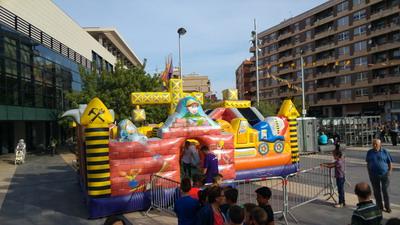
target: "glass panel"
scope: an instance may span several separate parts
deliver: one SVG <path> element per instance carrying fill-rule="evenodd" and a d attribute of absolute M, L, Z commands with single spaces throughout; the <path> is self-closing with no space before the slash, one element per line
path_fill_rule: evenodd
<path fill-rule="evenodd" d="M 31 79 L 32 75 L 32 67 L 28 65 L 22 64 L 21 65 L 21 77 L 28 79 Z"/>
<path fill-rule="evenodd" d="M 44 97 L 43 92 L 43 84 L 40 82 L 35 82 L 35 106 L 38 107 L 43 107 L 44 105 L 44 100 L 43 102 Z"/>
<path fill-rule="evenodd" d="M 20 52 L 21 56 L 19 57 L 21 58 L 21 62 L 28 64 L 31 64 L 31 56 L 29 52 L 22 50 Z"/>
<path fill-rule="evenodd" d="M 15 59 L 17 58 L 17 54 L 16 53 L 17 49 L 15 45 L 10 44 L 6 42 L 4 44 L 4 51 L 5 57 L 12 58 L 10 59 Z"/>
<path fill-rule="evenodd" d="M 6 66 L 5 67 L 5 71 L 7 74 L 11 74 L 16 76 L 17 74 L 17 62 L 13 60 L 5 59 L 4 61 Z"/>
<path fill-rule="evenodd" d="M 16 76 L 7 76 L 6 79 L 6 86 L 7 100 L 7 104 L 12 105 L 19 105 L 18 96 L 19 96 L 18 79 Z"/>
<path fill-rule="evenodd" d="M 23 103 L 21 103 L 25 106 L 33 106 L 34 102 L 33 87 L 33 83 L 29 80 L 22 79 L 21 81 L 22 93 L 23 93 L 22 96 Z"/>

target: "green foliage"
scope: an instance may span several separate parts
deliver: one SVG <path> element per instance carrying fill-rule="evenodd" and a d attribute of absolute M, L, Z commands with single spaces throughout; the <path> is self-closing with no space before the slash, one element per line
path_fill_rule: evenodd
<path fill-rule="evenodd" d="M 255 107 L 259 110 L 264 117 L 269 116 L 271 116 L 276 115 L 279 108 L 279 106 L 275 104 L 270 103 L 266 101 L 260 101 L 258 107 L 256 103 L 253 104 L 254 108 Z"/>
<path fill-rule="evenodd" d="M 99 97 L 107 107 L 114 110 L 116 119 L 119 120 L 131 117 L 131 113 L 134 108 L 130 101 L 130 94 L 133 92 L 148 91 L 146 92 L 162 91 L 162 82 L 158 75 L 152 75 L 148 74 L 141 68 L 124 68 L 119 64 L 117 64 L 113 73 L 103 71 L 100 75 L 93 71 L 88 71 L 81 68 L 80 72 L 83 86 L 83 90 L 80 92 L 71 92 L 66 94 L 66 98 L 71 102 L 71 108 L 77 108 L 79 104 L 86 104 L 95 97 Z M 147 122 L 152 123 L 156 123 L 164 121 L 168 115 L 167 108 L 157 105 L 153 106 L 148 106 L 144 107 L 146 111 Z"/>

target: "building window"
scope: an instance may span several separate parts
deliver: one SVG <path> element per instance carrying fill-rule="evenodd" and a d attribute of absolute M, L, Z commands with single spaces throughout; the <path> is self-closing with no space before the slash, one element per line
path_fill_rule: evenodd
<path fill-rule="evenodd" d="M 341 99 L 350 99 L 352 94 L 352 91 L 350 90 L 342 90 L 341 89 L 340 94 Z"/>
<path fill-rule="evenodd" d="M 348 9 L 348 1 L 344 1 L 340 3 L 337 5 L 337 12 L 340 12 L 344 11 Z"/>
<path fill-rule="evenodd" d="M 365 0 L 352 0 L 353 5 L 356 6 L 354 5 L 359 5 L 365 3 Z"/>
<path fill-rule="evenodd" d="M 270 61 L 272 62 L 276 61 L 278 59 L 278 55 L 276 54 L 272 55 L 271 54 Z"/>
<path fill-rule="evenodd" d="M 345 31 L 343 32 L 338 34 L 338 41 L 342 41 L 350 39 L 349 38 L 349 31 Z"/>
<path fill-rule="evenodd" d="M 306 39 L 311 39 L 311 30 L 309 30 L 305 32 Z"/>
<path fill-rule="evenodd" d="M 305 21 L 306 26 L 312 25 L 311 24 L 311 18 L 306 18 Z"/>
<path fill-rule="evenodd" d="M 338 48 L 338 55 L 340 56 L 345 55 L 349 55 L 350 51 L 350 47 L 349 46 L 346 46 Z"/>
<path fill-rule="evenodd" d="M 357 66 L 367 65 L 368 63 L 367 57 L 363 56 L 365 57 L 362 57 L 354 58 L 354 65 Z"/>
<path fill-rule="evenodd" d="M 367 27 L 366 25 L 364 25 L 354 28 L 354 36 L 362 35 L 362 34 L 366 33 Z"/>
<path fill-rule="evenodd" d="M 367 42 L 365 41 L 362 41 L 354 43 L 354 50 L 355 52 L 359 51 L 363 51 L 367 49 Z"/>
<path fill-rule="evenodd" d="M 270 35 L 270 39 L 273 40 L 277 38 L 277 33 L 275 32 L 271 34 Z"/>
<path fill-rule="evenodd" d="M 361 10 L 357 12 L 356 11 L 353 15 L 353 21 L 355 21 L 365 18 L 366 14 L 366 10 L 364 9 L 362 10 Z"/>
<path fill-rule="evenodd" d="M 350 75 L 346 75 L 344 76 L 340 76 L 340 80 L 339 78 L 340 84 L 347 84 L 351 83 L 351 76 Z"/>
<path fill-rule="evenodd" d="M 272 66 L 270 71 L 272 72 L 270 73 L 276 73 L 277 71 L 277 66 L 273 65 L 275 66 Z"/>
<path fill-rule="evenodd" d="M 358 88 L 360 89 L 356 89 L 355 92 L 355 96 L 358 97 L 364 96 L 368 96 L 369 90 L 368 92 L 368 88 Z"/>
<path fill-rule="evenodd" d="M 308 65 L 312 64 L 313 57 L 312 56 L 308 56 L 304 58 L 304 63 L 305 61 L 306 65 Z"/>
<path fill-rule="evenodd" d="M 349 17 L 347 16 L 340 18 L 337 20 L 337 23 L 339 27 L 342 26 L 348 26 L 349 22 Z"/>
<path fill-rule="evenodd" d="M 354 74 L 355 76 L 356 81 L 363 81 L 367 79 L 368 79 L 367 73 L 365 72 L 362 72 Z"/>
<path fill-rule="evenodd" d="M 345 60 L 347 61 L 340 61 L 337 66 L 338 66 L 340 72 L 341 71 L 349 71 L 350 69 L 350 60 Z"/>

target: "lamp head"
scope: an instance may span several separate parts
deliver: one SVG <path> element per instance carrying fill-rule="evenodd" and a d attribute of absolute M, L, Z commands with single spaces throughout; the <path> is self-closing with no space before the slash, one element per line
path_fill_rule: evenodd
<path fill-rule="evenodd" d="M 178 29 L 177 32 L 180 36 L 183 35 L 187 32 L 185 28 L 182 27 Z"/>

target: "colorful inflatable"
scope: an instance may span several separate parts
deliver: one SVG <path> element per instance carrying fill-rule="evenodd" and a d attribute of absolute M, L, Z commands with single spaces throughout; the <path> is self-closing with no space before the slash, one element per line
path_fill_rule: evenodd
<path fill-rule="evenodd" d="M 224 93 L 224 101 L 215 104 L 212 110 L 206 114 L 202 107 L 202 96 L 197 93 L 183 93 L 181 79 L 171 79 L 169 92 L 150 93 L 146 98 L 146 93 L 132 93 L 131 100 L 134 105 L 151 104 L 170 104 L 170 115 L 164 123 L 158 125 L 138 128 L 129 120 L 121 120 L 116 131 L 113 113 L 97 98 L 93 99 L 86 107 L 66 112 L 63 116 L 73 116 L 79 124 L 78 129 L 80 152 L 79 156 L 81 184 L 87 195 L 87 201 L 90 217 L 95 218 L 123 212 L 143 210 L 149 207 L 150 202 L 146 186 L 153 174 L 177 181 L 181 180 L 180 163 L 180 156 L 181 150 L 186 140 L 191 140 L 208 147 L 219 158 L 219 171 L 225 179 L 245 179 L 270 176 L 284 176 L 296 171 L 298 167 L 298 159 L 296 119 L 299 115 L 291 101 L 285 100 L 277 116 L 264 118 L 255 108 L 251 107 L 249 101 L 238 101 L 234 90 L 228 90 L 228 94 Z M 143 112 L 136 111 L 133 118 L 144 118 Z"/>

